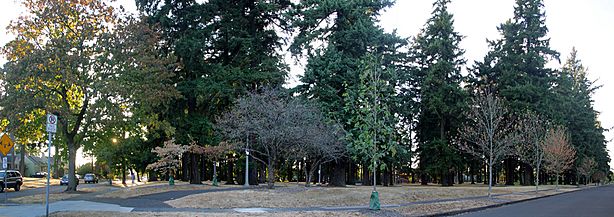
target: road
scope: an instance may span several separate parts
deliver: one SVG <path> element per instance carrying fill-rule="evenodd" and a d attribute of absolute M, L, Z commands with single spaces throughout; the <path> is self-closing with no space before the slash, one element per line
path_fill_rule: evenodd
<path fill-rule="evenodd" d="M 19 191 L 14 191 L 14 189 L 10 188 L 1 193 L 0 194 L 0 202 L 4 202 L 5 193 L 6 191 L 6 196 L 9 198 L 14 198 L 18 197 L 29 196 L 39 194 L 45 194 L 46 188 L 44 187 L 39 187 L 37 188 L 22 189 Z M 65 190 L 66 190 L 67 186 L 51 185 L 50 188 L 50 193 L 59 193 Z M 109 185 L 105 183 L 92 184 L 88 184 L 80 183 L 78 187 L 85 187 L 100 186 Z"/>
<path fill-rule="evenodd" d="M 609 217 L 614 216 L 614 185 L 592 188 L 575 192 L 538 199 L 504 206 L 475 212 L 458 215 L 460 217 L 516 217 L 520 216 L 535 217 L 580 217 L 584 216 L 589 217 Z"/>

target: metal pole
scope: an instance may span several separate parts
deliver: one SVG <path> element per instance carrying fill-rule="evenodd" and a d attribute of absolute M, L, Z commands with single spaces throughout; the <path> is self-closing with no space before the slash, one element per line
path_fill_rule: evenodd
<path fill-rule="evenodd" d="M 6 180 L 8 175 L 8 171 L 7 170 L 8 166 L 3 169 L 5 169 L 4 178 L 4 182 L 3 180 L 4 185 L 4 189 L 3 189 L 4 191 L 5 199 L 4 203 L 6 204 L 8 199 L 7 190 L 7 182 Z M 3 165 L 5 162 L 5 158 L 6 160 L 7 165 L 8 163 L 8 155 L 3 157 Z"/>
<path fill-rule="evenodd" d="M 248 134 L 246 141 L 246 147 L 245 151 L 246 155 L 245 165 L 245 181 L 244 185 L 245 187 L 249 187 L 249 153 L 248 149 L 249 143 L 249 136 Z"/>
<path fill-rule="evenodd" d="M 321 186 L 321 164 L 319 165 L 318 174 L 318 182 Z"/>
<path fill-rule="evenodd" d="M 47 168 L 47 179 L 46 194 L 46 198 L 45 202 L 46 206 L 46 216 L 49 216 L 49 200 L 50 182 L 50 174 L 51 176 L 50 170 L 51 166 L 49 165 L 51 164 L 50 159 L 52 143 L 52 133 L 48 133 L 49 145 L 48 149 Z"/>

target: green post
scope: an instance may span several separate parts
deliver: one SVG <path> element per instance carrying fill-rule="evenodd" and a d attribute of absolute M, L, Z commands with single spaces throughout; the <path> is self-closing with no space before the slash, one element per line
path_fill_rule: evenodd
<path fill-rule="evenodd" d="M 369 209 L 372 210 L 380 210 L 380 204 L 379 195 L 377 191 L 372 191 L 371 197 L 370 198 L 370 202 Z"/>
<path fill-rule="evenodd" d="M 174 180 L 173 176 L 170 176 L 169 179 L 169 185 L 172 186 L 174 185 Z"/>
<path fill-rule="evenodd" d="M 213 182 L 212 186 L 213 185 L 214 186 L 218 186 L 217 176 L 214 176 L 213 179 L 212 183 Z"/>

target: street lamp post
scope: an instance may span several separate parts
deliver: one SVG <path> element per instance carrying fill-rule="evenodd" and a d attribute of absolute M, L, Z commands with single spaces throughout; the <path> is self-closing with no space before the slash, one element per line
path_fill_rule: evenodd
<path fill-rule="evenodd" d="M 109 181 L 109 185 L 113 186 L 112 181 L 112 173 L 111 166 L 113 165 L 112 163 L 112 159 L 113 158 L 109 159 L 109 165 L 108 163 L 109 171 L 109 172 L 107 176 L 108 176 Z M 112 143 L 113 145 L 117 144 L 118 140 L 116 138 L 112 138 Z"/>
<path fill-rule="evenodd" d="M 245 152 L 246 154 L 246 159 L 245 164 L 246 162 L 245 173 L 245 181 L 244 185 L 245 187 L 249 187 L 249 155 L 250 153 L 248 149 L 247 148 Z"/>

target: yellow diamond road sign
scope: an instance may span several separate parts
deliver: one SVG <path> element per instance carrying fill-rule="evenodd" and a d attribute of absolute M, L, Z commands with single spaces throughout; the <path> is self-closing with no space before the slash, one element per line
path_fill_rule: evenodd
<path fill-rule="evenodd" d="M 1 151 L 4 156 L 7 156 L 8 153 L 14 145 L 13 141 L 11 140 L 7 134 L 4 134 L 0 139 L 0 153 Z"/>

